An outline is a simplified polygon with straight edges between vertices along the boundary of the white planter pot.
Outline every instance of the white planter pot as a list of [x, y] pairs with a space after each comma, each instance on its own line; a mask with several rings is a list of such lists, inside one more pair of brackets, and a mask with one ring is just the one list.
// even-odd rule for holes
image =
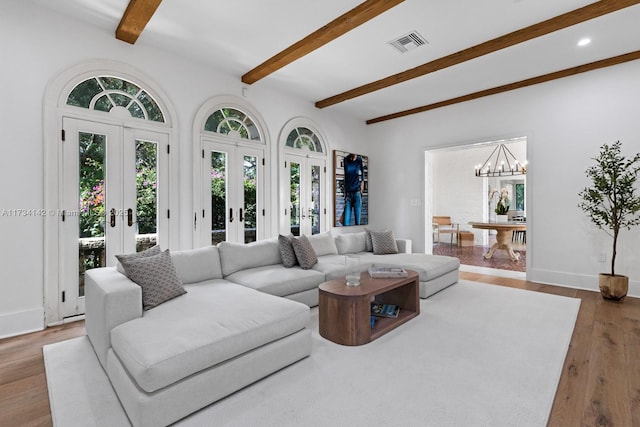
[[496, 215], [496, 222], [499, 223], [507, 223], [508, 221], [508, 215]]

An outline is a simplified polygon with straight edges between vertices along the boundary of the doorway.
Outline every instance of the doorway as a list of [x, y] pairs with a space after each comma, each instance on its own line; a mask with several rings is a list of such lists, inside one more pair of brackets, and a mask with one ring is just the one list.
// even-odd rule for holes
[[59, 287], [62, 293], [61, 312], [64, 318], [84, 313], [84, 276], [87, 269], [116, 265], [116, 254], [139, 252], [157, 244], [163, 244], [166, 248], [168, 241], [168, 134], [115, 125], [64, 117], [63, 121], [64, 139], [61, 149], [61, 174], [59, 211], [62, 215], [59, 230]]
[[507, 251], [498, 250], [490, 260], [482, 257], [496, 241], [495, 231], [480, 230], [472, 227], [469, 222], [496, 222], [495, 208], [501, 191], [507, 191], [509, 199], [509, 218], [518, 217], [530, 221], [526, 214], [526, 175], [521, 175], [506, 173], [496, 177], [478, 177], [474, 171], [478, 164], [482, 164], [499, 144], [505, 144], [522, 163], [527, 157], [526, 137], [513, 138], [475, 143], [466, 143], [429, 150], [425, 154], [425, 221], [428, 225], [433, 216], [450, 216], [453, 223], [458, 224], [461, 231], [468, 233], [459, 245], [455, 236], [452, 243], [448, 237], [437, 243], [437, 236], [431, 233], [432, 227], [426, 227], [427, 235], [424, 240], [432, 243], [432, 253], [458, 257], [463, 265], [460, 269], [471, 268], [486, 268], [511, 272], [519, 272], [524, 276], [527, 258], [526, 245], [526, 235], [518, 234], [512, 243], [514, 250], [520, 254], [520, 261], [512, 261], [508, 256]]

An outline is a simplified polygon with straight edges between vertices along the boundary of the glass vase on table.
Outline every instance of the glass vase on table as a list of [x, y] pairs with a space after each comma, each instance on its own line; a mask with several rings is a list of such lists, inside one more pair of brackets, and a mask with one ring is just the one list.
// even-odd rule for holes
[[361, 274], [360, 267], [360, 257], [356, 255], [345, 255], [345, 277], [347, 286], [356, 286], [360, 285]]

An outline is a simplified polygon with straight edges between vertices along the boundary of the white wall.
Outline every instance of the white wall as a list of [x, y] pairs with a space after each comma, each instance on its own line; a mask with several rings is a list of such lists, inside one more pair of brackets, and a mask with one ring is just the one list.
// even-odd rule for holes
[[[47, 84], [68, 67], [93, 59], [111, 60], [128, 64], [150, 78], [150, 82], [165, 93], [177, 114], [179, 141], [172, 142], [179, 147], [180, 171], [173, 179], [179, 180], [181, 212], [179, 217], [180, 239], [177, 247], [186, 248], [191, 247], [192, 187], [192, 123], [197, 109], [210, 97], [225, 94], [241, 96], [243, 86], [240, 77], [222, 74], [208, 66], [173, 55], [145, 45], [143, 38], [133, 46], [115, 39], [113, 29], [106, 30], [82, 24], [26, 1], [10, 0], [2, 2], [0, 17], [0, 55], [3, 59], [2, 72], [2, 88], [3, 100], [0, 107], [2, 154], [0, 158], [0, 210], [43, 208], [43, 98]], [[0, 216], [0, 291], [0, 337], [41, 329], [43, 325], [43, 218], [31, 216], [6, 216]], [[328, 110], [317, 110], [312, 103], [270, 90], [266, 81], [250, 87], [246, 99], [265, 118], [274, 163], [277, 157], [276, 143], [280, 129], [292, 117], [305, 116], [317, 123], [325, 135], [330, 149], [340, 149], [369, 154], [364, 140], [365, 126], [362, 122], [342, 117]], [[271, 187], [272, 201], [277, 195], [276, 187], [277, 170], [273, 168]], [[332, 168], [331, 153], [329, 153], [329, 175]]]
[[[527, 246], [531, 256], [526, 273], [529, 280], [597, 290], [597, 274], [608, 270], [608, 262], [597, 262], [602, 253], [610, 260], [610, 239], [591, 225], [578, 207], [578, 193], [588, 182], [584, 173], [602, 144], [621, 140], [627, 155], [640, 151], [640, 129], [637, 118], [640, 107], [640, 61], [628, 63], [502, 94], [484, 98], [370, 126], [369, 135], [375, 149], [371, 156], [378, 161], [375, 174], [371, 173], [372, 209], [377, 213], [372, 219], [373, 226], [397, 229], [403, 237], [413, 238], [415, 251], [425, 251], [423, 206], [410, 206], [409, 199], [422, 196], [424, 185], [424, 151], [430, 147], [526, 136], [529, 166], [527, 177]], [[616, 273], [630, 275], [630, 295], [640, 296], [640, 228], [622, 233], [619, 243]], [[398, 206], [392, 211], [388, 206]]]

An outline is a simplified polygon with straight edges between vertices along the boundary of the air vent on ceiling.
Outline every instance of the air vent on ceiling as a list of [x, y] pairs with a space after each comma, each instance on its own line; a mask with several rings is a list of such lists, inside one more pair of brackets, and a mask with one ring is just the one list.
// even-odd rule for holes
[[396, 48], [400, 53], [405, 53], [416, 48], [424, 45], [428, 43], [422, 36], [415, 31], [411, 32], [389, 42], [389, 44]]

